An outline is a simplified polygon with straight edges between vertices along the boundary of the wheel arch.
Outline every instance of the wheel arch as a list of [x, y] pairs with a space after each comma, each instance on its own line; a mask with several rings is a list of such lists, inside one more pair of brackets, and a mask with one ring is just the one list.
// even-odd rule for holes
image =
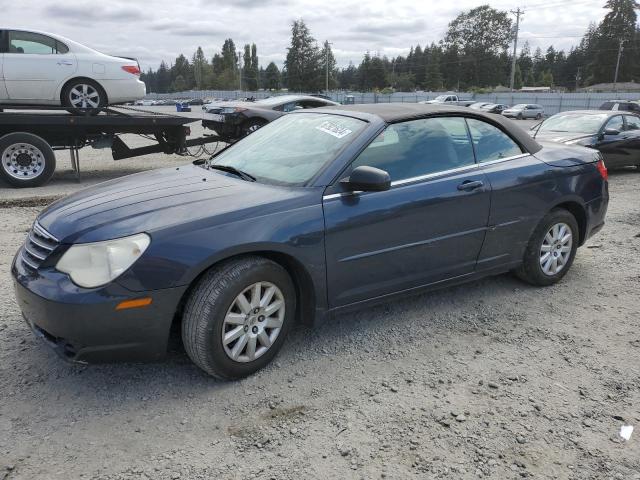
[[586, 240], [587, 222], [587, 216], [585, 207], [579, 202], [575, 200], [567, 200], [554, 205], [550, 210], [564, 209], [573, 215], [578, 224], [579, 230], [579, 245], [582, 246]]
[[176, 310], [173, 323], [182, 323], [182, 314], [185, 303], [200, 280], [209, 270], [220, 264], [240, 259], [245, 257], [256, 256], [271, 260], [285, 269], [291, 278], [296, 292], [296, 322], [308, 325], [313, 324], [316, 306], [316, 297], [314, 284], [311, 275], [301, 262], [289, 254], [278, 251], [262, 249], [233, 254], [217, 260], [206, 267], [194, 278], [190, 282], [188, 287], [183, 294]]
[[109, 105], [109, 99], [108, 94], [104, 86], [97, 80], [85, 76], [79, 75], [81, 76], [75, 76], [65, 81], [61, 86], [58, 93], [58, 99], [60, 100], [60, 104], [64, 105], [63, 93], [66, 87], [71, 83], [80, 80], [89, 81], [98, 85], [104, 94], [105, 96], [105, 105]]

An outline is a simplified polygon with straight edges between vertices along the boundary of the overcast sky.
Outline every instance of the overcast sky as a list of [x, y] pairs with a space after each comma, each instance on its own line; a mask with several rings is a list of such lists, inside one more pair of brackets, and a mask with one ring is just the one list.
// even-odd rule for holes
[[[208, 58], [219, 51], [225, 38], [231, 37], [240, 48], [246, 43], [256, 42], [261, 65], [265, 66], [272, 60], [281, 66], [290, 40], [290, 24], [295, 19], [303, 18], [318, 42], [330, 41], [339, 66], [345, 66], [351, 60], [358, 65], [365, 51], [391, 56], [407, 53], [411, 45], [424, 45], [442, 38], [449, 22], [460, 12], [489, 2], [466, 0], [444, 2], [420, 0], [207, 0], [150, 0], [144, 1], [104, 0], [97, 2], [70, 0], [0, 0], [0, 27], [17, 27], [42, 30], [62, 35], [106, 53], [137, 57], [144, 69], [157, 66], [162, 59], [171, 62], [180, 52], [190, 57], [198, 46], [202, 46]], [[490, 6], [506, 10], [522, 7], [525, 11], [521, 26], [521, 38], [530, 42], [533, 51], [538, 45], [545, 49], [550, 44], [567, 50], [578, 41], [591, 21], [600, 21], [606, 12], [602, 7], [606, 0], [532, 0], [527, 3], [505, 0], [492, 0]]]

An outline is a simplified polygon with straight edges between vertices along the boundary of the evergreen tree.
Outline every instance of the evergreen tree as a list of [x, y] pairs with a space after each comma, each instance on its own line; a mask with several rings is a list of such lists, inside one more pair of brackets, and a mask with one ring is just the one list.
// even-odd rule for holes
[[272, 90], [278, 90], [280, 87], [280, 72], [277, 66], [274, 62], [270, 62], [265, 71], [265, 83], [264, 88]]
[[[203, 89], [205, 86], [205, 80], [207, 73], [209, 69], [209, 65], [207, 60], [201, 47], [199, 46], [193, 56], [192, 62], [195, 87], [197, 89]], [[183, 83], [184, 81], [184, 77], [182, 74], [179, 76], [183, 76]]]
[[603, 8], [610, 10], [598, 27], [595, 36], [595, 54], [590, 65], [594, 83], [608, 83], [614, 80], [618, 52], [621, 44], [624, 48], [620, 64], [618, 81], [630, 81], [633, 77], [637, 67], [636, 61], [638, 57], [637, 52], [633, 49], [635, 44], [637, 15], [635, 10], [640, 6], [635, 0], [608, 0]]
[[319, 49], [307, 26], [302, 19], [293, 22], [291, 33], [291, 43], [286, 57], [285, 66], [287, 73], [287, 83], [289, 90], [296, 91], [318, 91], [321, 87], [322, 62]]
[[170, 74], [169, 69], [164, 61], [162, 61], [158, 69], [156, 77], [156, 81], [157, 93], [167, 93], [169, 90], [171, 82], [171, 78]]

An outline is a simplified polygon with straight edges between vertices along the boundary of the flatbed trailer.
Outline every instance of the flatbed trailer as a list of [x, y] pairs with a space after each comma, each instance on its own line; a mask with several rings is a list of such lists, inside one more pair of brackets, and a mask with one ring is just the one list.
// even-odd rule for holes
[[[129, 158], [155, 153], [189, 155], [188, 148], [222, 141], [218, 136], [206, 136], [189, 140], [190, 129], [187, 125], [200, 119], [148, 111], [126, 107], [104, 108], [87, 115], [70, 113], [62, 108], [19, 106], [0, 105], [0, 178], [16, 187], [35, 187], [43, 185], [49, 181], [56, 168], [55, 150], [70, 150], [72, 167], [79, 179], [80, 163], [79, 150], [87, 145], [96, 148], [110, 148], [114, 160]], [[130, 148], [120, 136], [124, 134], [136, 134], [154, 141], [152, 145]]]

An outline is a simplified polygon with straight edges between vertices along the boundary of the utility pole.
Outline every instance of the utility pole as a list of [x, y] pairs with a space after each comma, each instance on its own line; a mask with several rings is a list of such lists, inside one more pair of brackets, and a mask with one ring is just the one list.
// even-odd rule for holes
[[614, 91], [618, 92], [617, 91], [617, 85], [619, 70], [620, 63], [624, 47], [624, 40], [621, 39], [620, 41], [618, 53], [616, 66], [614, 80]]
[[576, 88], [575, 86], [576, 92], [579, 88], [579, 84], [581, 77], [581, 69], [582, 68], [578, 67], [575, 79], [576, 83]]
[[516, 17], [516, 22], [514, 40], [513, 56], [512, 61], [510, 81], [510, 87], [512, 93], [514, 90], [515, 75], [517, 48], [519, 31], [520, 17], [525, 13], [519, 8], [515, 11], [511, 11]]
[[325, 64], [326, 62], [326, 77], [325, 92], [328, 93], [329, 91], [329, 46], [333, 44], [325, 40], [325, 45], [326, 59]]

